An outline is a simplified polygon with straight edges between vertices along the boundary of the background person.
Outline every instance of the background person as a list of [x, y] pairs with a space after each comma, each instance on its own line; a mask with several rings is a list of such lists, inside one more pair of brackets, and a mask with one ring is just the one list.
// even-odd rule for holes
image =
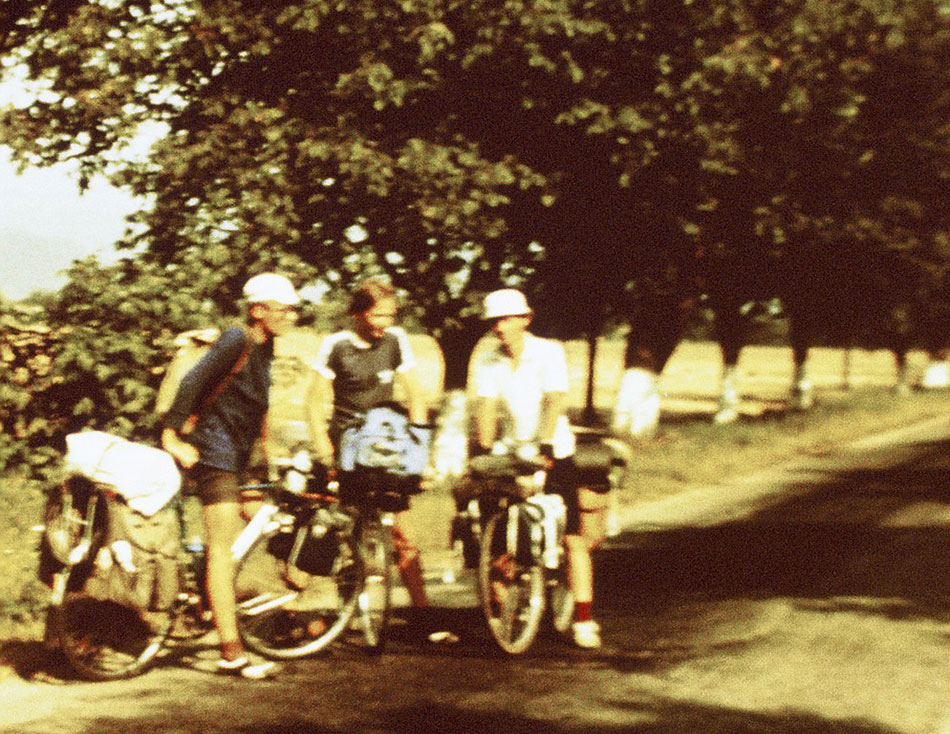
[[583, 495], [592, 491], [576, 487], [572, 457], [575, 450], [575, 439], [565, 412], [568, 378], [566, 355], [561, 343], [532, 335], [528, 330], [533, 314], [523, 293], [514, 289], [501, 289], [488, 294], [484, 302], [483, 318], [489, 322], [498, 343], [473, 359], [471, 380], [475, 395], [474, 423], [476, 451], [489, 452], [499, 437], [518, 446], [537, 445], [539, 453], [550, 465], [545, 491], [562, 495], [567, 509], [566, 534], [568, 581], [575, 603], [575, 619], [572, 625], [573, 641], [582, 648], [598, 648], [601, 644], [599, 624], [592, 619], [593, 573], [590, 551], [597, 541], [597, 522], [580, 511]]
[[[220, 642], [221, 657], [217, 666], [224, 672], [237, 672], [246, 677], [264, 677], [275, 665], [267, 660], [252, 665], [238, 636], [231, 546], [243, 527], [240, 509], [239, 476], [247, 469], [251, 454], [262, 435], [269, 403], [270, 371], [274, 351], [273, 338], [285, 334], [295, 323], [299, 297], [289, 279], [272, 272], [253, 276], [243, 288], [248, 304], [247, 328], [233, 327], [226, 329], [196, 365], [183, 377], [172, 405], [163, 418], [162, 445], [194, 479], [202, 503], [207, 555], [207, 592]], [[209, 406], [208, 395], [215, 395]]]
[[[396, 380], [400, 382], [404, 392], [410, 421], [422, 424], [428, 421], [427, 409], [416, 377], [414, 357], [405, 330], [396, 326], [398, 301], [394, 288], [382, 279], [371, 278], [363, 282], [353, 294], [348, 309], [353, 328], [328, 335], [321, 344], [312, 366], [315, 372], [308, 401], [310, 428], [318, 461], [329, 467], [334, 467], [340, 435], [347, 427], [360, 424], [364, 413], [374, 406], [394, 400]], [[415, 540], [408, 514], [409, 499], [404, 495], [386, 508], [396, 513], [393, 535], [397, 556], [397, 567], [413, 608], [412, 622], [416, 632], [427, 632], [433, 621], [427, 613], [430, 606], [424, 586], [420, 552]], [[349, 486], [344, 481], [340, 488], [341, 500], [348, 503], [359, 503], [359, 485]]]

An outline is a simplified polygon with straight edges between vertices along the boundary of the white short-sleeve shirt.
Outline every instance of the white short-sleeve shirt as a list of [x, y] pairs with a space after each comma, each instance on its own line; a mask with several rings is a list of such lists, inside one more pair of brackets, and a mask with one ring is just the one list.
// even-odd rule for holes
[[[502, 438], [520, 443], [537, 441], [544, 394], [559, 392], [567, 393], [568, 388], [568, 376], [566, 356], [562, 344], [526, 333], [524, 350], [518, 363], [496, 347], [486, 351], [473, 364], [473, 385], [476, 396], [480, 398], [499, 398], [507, 414], [502, 431]], [[554, 458], [564, 458], [574, 453], [575, 441], [567, 417], [562, 414], [557, 422], [553, 439]]]

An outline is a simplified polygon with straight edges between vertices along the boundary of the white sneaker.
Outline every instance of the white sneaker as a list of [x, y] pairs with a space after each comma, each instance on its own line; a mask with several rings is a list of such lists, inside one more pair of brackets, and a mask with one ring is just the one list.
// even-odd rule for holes
[[581, 648], [590, 649], [598, 648], [601, 646], [600, 625], [594, 620], [579, 622], [574, 622], [572, 626], [574, 644]]
[[222, 658], [217, 661], [217, 669], [220, 673], [240, 676], [247, 679], [260, 680], [270, 677], [276, 672], [277, 666], [273, 661], [263, 660], [252, 663], [245, 654], [235, 659], [229, 660]]
[[263, 661], [249, 664], [240, 669], [240, 676], [246, 679], [257, 680], [261, 680], [272, 677], [277, 671], [277, 665], [272, 661], [265, 660]]

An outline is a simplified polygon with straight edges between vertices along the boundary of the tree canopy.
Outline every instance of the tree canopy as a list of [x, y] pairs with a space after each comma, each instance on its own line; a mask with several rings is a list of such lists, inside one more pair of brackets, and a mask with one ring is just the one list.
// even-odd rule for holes
[[[451, 380], [467, 355], [481, 294], [503, 283], [523, 283], [539, 314], [538, 327], [562, 337], [599, 333], [608, 323], [629, 321], [656, 292], [716, 293], [736, 299], [778, 295], [828, 313], [860, 316], [867, 304], [946, 295], [948, 242], [946, 214], [950, 122], [950, 2], [929, 0], [382, 0], [267, 2], [263, 0], [52, 0], [3, 4], [0, 45], [7, 75], [21, 63], [39, 89], [35, 102], [0, 115], [0, 140], [23, 166], [75, 159], [85, 177], [99, 174], [147, 200], [120, 245], [129, 251], [125, 282], [132, 289], [139, 274], [172, 302], [150, 329], [175, 326], [209, 302], [220, 311], [231, 309], [248, 274], [273, 267], [341, 289], [368, 272], [382, 271], [406, 292], [415, 318], [446, 348]], [[129, 153], [137, 135], [156, 124], [165, 132], [144, 159]], [[839, 308], [842, 277], [851, 289], [849, 308]]]

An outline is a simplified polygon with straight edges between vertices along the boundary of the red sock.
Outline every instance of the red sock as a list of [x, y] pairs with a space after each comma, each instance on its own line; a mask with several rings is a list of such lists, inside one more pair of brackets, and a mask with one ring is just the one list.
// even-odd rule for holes
[[592, 604], [591, 602], [575, 602], [574, 613], [575, 621], [580, 622], [590, 621], [592, 618], [591, 610]]
[[235, 640], [233, 641], [222, 641], [220, 647], [222, 658], [229, 661], [235, 660], [244, 654], [243, 646], [240, 640]]

